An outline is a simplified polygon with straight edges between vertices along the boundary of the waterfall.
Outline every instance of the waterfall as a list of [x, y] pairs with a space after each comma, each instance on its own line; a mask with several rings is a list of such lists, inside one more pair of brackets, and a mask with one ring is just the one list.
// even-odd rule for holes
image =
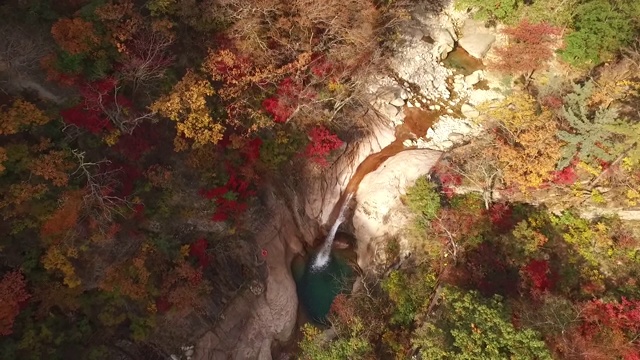
[[323, 246], [317, 255], [311, 267], [312, 270], [319, 270], [325, 267], [328, 263], [333, 242], [334, 239], [339, 226], [344, 220], [344, 214], [347, 207], [354, 193], [349, 193], [345, 198], [338, 215], [335, 221], [325, 239]]

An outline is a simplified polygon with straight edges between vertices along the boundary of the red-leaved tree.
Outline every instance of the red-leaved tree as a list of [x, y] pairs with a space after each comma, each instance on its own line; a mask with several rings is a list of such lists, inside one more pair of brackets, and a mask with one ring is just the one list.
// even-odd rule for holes
[[151, 117], [151, 112], [141, 113], [134, 109], [132, 101], [120, 93], [120, 87], [115, 79], [111, 78], [107, 78], [96, 82], [86, 83], [80, 87], [80, 91], [82, 98], [81, 103], [71, 108], [61, 111], [61, 115], [66, 123], [75, 125], [97, 134], [105, 130], [110, 130], [115, 126], [124, 133], [128, 134], [132, 134], [135, 129], [143, 120]]
[[332, 151], [338, 149], [343, 145], [343, 141], [339, 139], [337, 135], [332, 133], [328, 129], [323, 126], [315, 126], [309, 133], [310, 142], [305, 149], [304, 155], [312, 161], [322, 167], [328, 166], [327, 157]]
[[300, 81], [296, 81], [289, 76], [278, 84], [277, 90], [275, 95], [264, 100], [262, 103], [263, 109], [273, 117], [275, 122], [282, 123], [286, 122], [295, 112], [298, 108], [300, 104], [307, 100], [313, 99], [316, 95], [308, 89], [305, 91]]
[[605, 328], [616, 331], [628, 332], [629, 335], [640, 334], [640, 300], [629, 300], [623, 297], [620, 302], [606, 302], [599, 299], [588, 302], [584, 305], [582, 310], [583, 322], [583, 331], [587, 334], [600, 331]]
[[462, 184], [462, 177], [458, 172], [454, 171], [452, 167], [441, 162], [439, 162], [432, 170], [433, 175], [439, 180], [442, 186], [442, 191], [450, 200], [455, 194], [454, 188]]
[[495, 49], [499, 59], [493, 65], [498, 71], [517, 75], [524, 74], [528, 82], [535, 71], [542, 68], [547, 61], [553, 56], [553, 47], [555, 40], [554, 36], [560, 35], [561, 29], [545, 23], [531, 23], [525, 18], [515, 26], [506, 28], [503, 32], [510, 38], [507, 46]]
[[515, 221], [513, 217], [513, 210], [511, 206], [507, 203], [501, 203], [493, 203], [488, 210], [489, 218], [494, 230], [499, 233], [502, 234], [506, 233], [512, 230], [515, 224]]
[[640, 301], [623, 298], [619, 301], [604, 301], [600, 299], [592, 300], [582, 304], [580, 313], [582, 321], [578, 329], [578, 342], [585, 344], [580, 350], [581, 354], [601, 352], [605, 357], [588, 357], [592, 358], [621, 358], [627, 360], [636, 360], [640, 351], [640, 343], [637, 338], [640, 333]]
[[532, 296], [536, 299], [540, 298], [541, 295], [552, 289], [554, 283], [551, 275], [551, 271], [547, 260], [532, 260], [521, 269], [521, 273], [527, 282]]
[[201, 191], [201, 195], [206, 198], [214, 200], [216, 205], [216, 211], [212, 217], [212, 221], [225, 221], [230, 219], [237, 220], [248, 208], [247, 202], [255, 193], [252, 183], [245, 179], [231, 166], [227, 166], [227, 173], [229, 173], [229, 178], [226, 184], [223, 186]]
[[205, 238], [200, 238], [195, 242], [190, 245], [190, 255], [198, 259], [198, 263], [202, 268], [206, 268], [210, 263], [212, 259], [212, 255], [207, 252], [209, 245]]
[[559, 185], [571, 185], [575, 183], [578, 179], [578, 175], [573, 164], [561, 170], [554, 172], [552, 182]]
[[24, 277], [20, 271], [13, 271], [4, 275], [0, 281], [0, 336], [8, 335], [12, 333], [14, 321], [20, 311], [21, 306], [30, 296], [26, 288], [26, 282]]

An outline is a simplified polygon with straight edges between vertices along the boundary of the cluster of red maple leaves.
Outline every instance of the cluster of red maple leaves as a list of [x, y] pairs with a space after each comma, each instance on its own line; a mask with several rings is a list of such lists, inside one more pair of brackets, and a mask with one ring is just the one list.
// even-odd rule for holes
[[327, 157], [332, 151], [339, 149], [343, 145], [343, 141], [335, 134], [331, 133], [328, 129], [323, 126], [316, 126], [308, 134], [311, 140], [304, 151], [304, 155], [312, 161], [322, 167], [328, 166]]
[[64, 121], [68, 124], [72, 124], [89, 131], [94, 134], [98, 134], [106, 130], [111, 130], [113, 125], [103, 110], [116, 104], [127, 109], [131, 109], [132, 105], [131, 101], [125, 97], [115, 92], [116, 82], [113, 78], [108, 78], [94, 82], [87, 82], [79, 87], [80, 93], [82, 97], [82, 101], [77, 105], [68, 109], [62, 110], [60, 113]]

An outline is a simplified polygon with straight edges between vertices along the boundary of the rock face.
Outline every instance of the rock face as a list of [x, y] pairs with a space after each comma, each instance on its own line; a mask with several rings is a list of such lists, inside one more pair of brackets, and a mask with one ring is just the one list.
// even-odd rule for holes
[[431, 149], [441, 151], [449, 150], [454, 144], [463, 142], [476, 136], [482, 131], [482, 127], [475, 123], [469, 120], [456, 118], [450, 115], [442, 115], [434, 126], [427, 131], [426, 139], [420, 138], [405, 141], [405, 146], [415, 146], [421, 149]]
[[[386, 99], [384, 94], [388, 88], [396, 88], [398, 94], [404, 89], [408, 97], [396, 96], [402, 100], [406, 100], [412, 97], [435, 100], [441, 98], [448, 98], [450, 94], [446, 86], [446, 78], [451, 75], [450, 71], [439, 63], [453, 49], [456, 38], [454, 27], [449, 18], [430, 8], [428, 2], [422, 2], [412, 14], [412, 19], [407, 26], [406, 30], [399, 35], [403, 39], [396, 45], [389, 63], [390, 67], [401, 81], [384, 76], [368, 80], [370, 84], [369, 90], [374, 100], [383, 105], [395, 99]], [[411, 93], [407, 87], [409, 84], [417, 86], [419, 93]]]
[[472, 56], [482, 60], [489, 50], [496, 39], [495, 35], [480, 22], [472, 19], [466, 19], [462, 31], [462, 35], [458, 41], [458, 45], [468, 52]]
[[484, 71], [482, 70], [476, 70], [471, 74], [464, 77], [464, 79], [465, 83], [469, 86], [471, 86], [475, 85], [484, 79]]
[[441, 60], [446, 58], [447, 54], [453, 50], [455, 43], [455, 34], [452, 35], [447, 29], [439, 29], [434, 32], [433, 38], [434, 42], [434, 46], [432, 52], [435, 58]]
[[503, 99], [504, 95], [498, 91], [490, 90], [476, 90], [469, 93], [467, 101], [470, 105], [477, 106], [484, 102], [495, 100]]
[[404, 106], [405, 103], [403, 99], [399, 97], [390, 102], [389, 104], [394, 106], [396, 107], [400, 107]]
[[462, 113], [466, 118], [471, 119], [478, 117], [480, 115], [479, 111], [472, 106], [468, 104], [463, 104], [461, 108]]
[[269, 211], [274, 216], [257, 237], [262, 242], [261, 246], [268, 252], [266, 260], [269, 271], [265, 291], [256, 295], [249, 289], [235, 299], [230, 305], [214, 330], [206, 333], [197, 344], [194, 360], [255, 359], [271, 359], [271, 347], [273, 340], [286, 341], [292, 332], [295, 325], [298, 302], [295, 285], [289, 267], [293, 254], [302, 250], [295, 228], [294, 221], [284, 203], [272, 198]]
[[421, 176], [426, 175], [439, 159], [442, 153], [437, 151], [421, 149], [403, 151], [388, 159], [376, 170], [366, 175], [360, 185], [355, 197], [357, 203], [352, 220], [355, 231], [355, 236], [358, 240], [357, 254], [360, 267], [365, 269], [381, 260], [382, 252], [377, 250], [383, 248], [384, 242], [391, 237], [401, 238], [401, 247], [407, 248], [406, 243], [404, 247], [401, 236], [409, 220], [408, 215], [401, 210], [401, 197], [405, 192], [406, 187], [410, 186]]
[[[393, 129], [384, 122], [371, 119], [371, 125], [368, 133], [363, 140], [348, 146], [344, 153], [332, 167], [323, 171], [318, 179], [303, 187], [303, 191], [292, 197], [290, 206], [295, 209], [293, 213], [281, 200], [271, 198], [268, 205], [273, 216], [256, 238], [260, 239], [261, 245], [268, 253], [266, 260], [269, 272], [264, 292], [257, 296], [248, 290], [237, 298], [226, 311], [224, 317], [214, 331], [206, 333], [198, 343], [194, 359], [199, 360], [254, 359], [271, 359], [271, 347], [274, 341], [285, 341], [290, 337], [296, 321], [298, 302], [295, 284], [290, 271], [290, 264], [294, 255], [302, 251], [302, 238], [311, 241], [317, 236], [314, 225], [326, 225], [332, 210], [357, 167], [369, 155], [379, 151], [395, 139]], [[301, 229], [296, 227], [296, 216], [303, 219], [307, 233], [300, 233]]]
[[466, 35], [460, 38], [458, 44], [472, 56], [479, 59], [483, 58], [489, 50], [491, 46], [496, 40], [495, 36], [491, 34], [473, 34], [469, 35]]
[[378, 152], [390, 144], [395, 140], [394, 129], [382, 119], [376, 123], [371, 124], [370, 134], [356, 144], [349, 144], [345, 152], [334, 165], [327, 169], [323, 170], [322, 181], [315, 181], [305, 186], [306, 191], [303, 196], [304, 202], [303, 206], [305, 215], [309, 218], [315, 220], [320, 224], [327, 224], [329, 220], [330, 214], [347, 184], [355, 173], [358, 166], [362, 161], [370, 155]]

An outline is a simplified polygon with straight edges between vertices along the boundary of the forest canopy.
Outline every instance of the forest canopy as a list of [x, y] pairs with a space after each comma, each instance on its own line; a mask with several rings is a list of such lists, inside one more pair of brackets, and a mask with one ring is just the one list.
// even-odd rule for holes
[[[240, 293], [264, 288], [270, 270], [265, 262], [270, 253], [257, 244], [256, 232], [270, 216], [266, 204], [271, 197], [288, 198], [290, 190], [330, 172], [340, 156], [370, 131], [374, 117], [367, 81], [381, 76], [397, 80], [388, 63], [418, 1], [338, 0], [8, 0], [0, 5], [0, 288], [0, 359], [125, 359], [168, 358], [218, 324], [226, 308]], [[509, 84], [500, 101], [477, 105], [484, 133], [451, 152], [426, 176], [402, 193], [403, 210], [412, 221], [404, 233], [414, 255], [402, 261], [396, 239], [387, 239], [385, 271], [361, 276], [367, 291], [337, 296], [328, 321], [336, 336], [327, 341], [325, 328], [304, 324], [296, 357], [306, 359], [404, 359], [419, 355], [431, 359], [503, 358], [532, 359], [640, 359], [639, 238], [637, 224], [613, 215], [584, 217], [586, 209], [634, 210], [640, 200], [640, 78], [640, 2], [617, 0], [456, 0], [454, 5], [505, 38], [485, 62], [488, 70]], [[446, 2], [428, 1], [431, 11], [453, 11]], [[425, 29], [419, 42], [434, 42]]]

